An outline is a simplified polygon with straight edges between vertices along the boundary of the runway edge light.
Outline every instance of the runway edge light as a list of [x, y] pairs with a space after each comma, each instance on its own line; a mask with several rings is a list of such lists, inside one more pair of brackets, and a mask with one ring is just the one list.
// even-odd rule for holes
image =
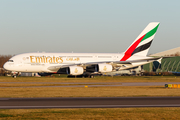
[[180, 84], [165, 84], [165, 88], [180, 88]]
[[173, 84], [173, 88], [178, 88], [178, 85], [177, 84]]

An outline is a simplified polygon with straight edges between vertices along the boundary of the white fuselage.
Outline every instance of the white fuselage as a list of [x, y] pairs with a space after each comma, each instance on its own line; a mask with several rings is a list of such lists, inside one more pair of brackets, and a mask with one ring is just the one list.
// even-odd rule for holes
[[[6, 70], [20, 72], [55, 72], [57, 71], [52, 71], [48, 69], [49, 67], [56, 66], [60, 66], [78, 64], [82, 64], [94, 62], [99, 62], [116, 61], [120, 61], [124, 54], [122, 52], [121, 54], [119, 53], [116, 54], [112, 53], [27, 53], [23, 54], [20, 54], [13, 57], [7, 62], [3, 65]], [[143, 58], [138, 56], [134, 56], [129, 59], [130, 60], [136, 59], [137, 60]], [[140, 64], [139, 62], [138, 64]]]

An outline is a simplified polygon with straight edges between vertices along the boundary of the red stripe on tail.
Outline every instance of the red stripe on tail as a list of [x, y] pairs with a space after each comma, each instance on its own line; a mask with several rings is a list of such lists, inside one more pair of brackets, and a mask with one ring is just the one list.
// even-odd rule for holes
[[123, 57], [120, 61], [125, 61], [129, 58], [130, 58], [133, 52], [141, 41], [146, 34], [144, 35], [140, 38], [131, 46], [130, 47], [125, 53]]

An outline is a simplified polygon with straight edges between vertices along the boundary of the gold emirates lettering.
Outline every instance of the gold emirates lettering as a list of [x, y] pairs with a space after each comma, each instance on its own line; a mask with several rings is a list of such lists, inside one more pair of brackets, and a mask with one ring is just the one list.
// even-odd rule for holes
[[62, 57], [53, 57], [55, 56], [51, 57], [41, 56], [42, 57], [36, 56], [30, 56], [30, 59], [31, 63], [62, 63], [63, 61]]

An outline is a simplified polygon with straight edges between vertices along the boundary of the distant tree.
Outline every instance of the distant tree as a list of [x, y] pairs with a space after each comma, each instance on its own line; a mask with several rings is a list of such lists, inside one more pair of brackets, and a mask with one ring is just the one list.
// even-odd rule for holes
[[177, 52], [173, 55], [177, 56], [180, 56], [180, 52]]
[[164, 55], [167, 56], [180, 56], [180, 52], [176, 52], [176, 53], [168, 55]]
[[8, 61], [12, 56], [13, 55], [0, 55], [0, 68], [3, 68], [4, 63]]

